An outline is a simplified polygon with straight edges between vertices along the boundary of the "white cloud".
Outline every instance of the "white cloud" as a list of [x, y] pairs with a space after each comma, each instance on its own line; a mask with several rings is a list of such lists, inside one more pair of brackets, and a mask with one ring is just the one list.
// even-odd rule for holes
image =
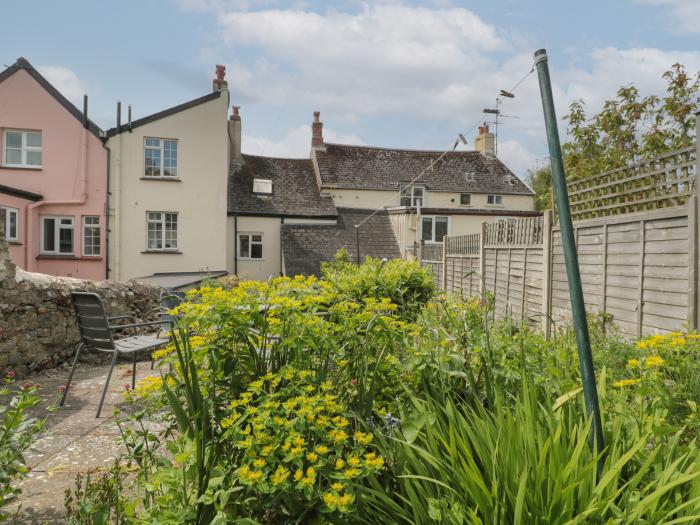
[[[305, 158], [309, 156], [311, 141], [311, 125], [302, 125], [287, 130], [283, 139], [276, 141], [265, 138], [242, 134], [242, 151], [247, 154], [294, 158]], [[334, 143], [362, 145], [365, 144], [358, 135], [337, 133], [330, 129], [324, 129], [323, 133], [325, 142]]]
[[71, 70], [63, 66], [55, 65], [48, 65], [46, 66], [40, 66], [37, 68], [42, 75], [60, 92], [73, 103], [80, 108], [82, 108], [82, 97], [87, 92], [82, 82], [76, 74]]
[[696, 0], [636, 0], [637, 2], [652, 5], [660, 6], [666, 9], [672, 32], [684, 34], [700, 33], [700, 1]]
[[[466, 132], [471, 144], [475, 135], [471, 125], [486, 119], [481, 109], [493, 105], [499, 89], [510, 89], [531, 68], [537, 35], [509, 34], [467, 9], [437, 0], [428, 8], [395, 1], [352, 3], [347, 7], [317, 12], [302, 7], [282, 9], [258, 8], [275, 0], [254, 0], [255, 10], [245, 11], [235, 7], [237, 0], [178, 0], [205, 6], [215, 12], [221, 34], [215, 56], [228, 57], [228, 78], [234, 102], [283, 107], [300, 106], [322, 111], [325, 122], [352, 122], [362, 116], [410, 116], [418, 122], [446, 122], [447, 134]], [[655, 48], [629, 48], [604, 47], [577, 54], [576, 63], [549, 62], [558, 116], [565, 116], [572, 101], [583, 97], [590, 112], [597, 111], [605, 99], [613, 97], [620, 86], [633, 82], [643, 95], [665, 91], [661, 74], [677, 61], [686, 64], [691, 72], [700, 68], [700, 53], [663, 50]], [[519, 176], [535, 165], [535, 157], [546, 155], [546, 144], [538, 82], [534, 72], [518, 87], [515, 99], [504, 99], [501, 111], [520, 118], [502, 118], [499, 133], [501, 139], [500, 154]], [[308, 150], [308, 128], [291, 128], [280, 142], [260, 137], [243, 138], [249, 152], [306, 157]], [[673, 9], [692, 9], [700, 0], [635, 0], [662, 3]], [[566, 133], [565, 121], [560, 123], [560, 133]]]

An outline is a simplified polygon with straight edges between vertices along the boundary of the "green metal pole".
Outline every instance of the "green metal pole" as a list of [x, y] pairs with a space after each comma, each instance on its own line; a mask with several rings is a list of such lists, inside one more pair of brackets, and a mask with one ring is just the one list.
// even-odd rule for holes
[[[588, 414], [592, 416], [591, 443], [594, 452], [604, 449], [604, 441], [599, 403], [582, 287], [576, 247], [558, 131], [550, 80], [546, 50], [540, 48], [534, 55], [538, 76], [545, 121], [550, 158], [552, 176], [565, 260], [574, 327], [578, 350], [580, 370], [582, 377], [584, 396]], [[597, 468], [600, 477], [603, 464], [602, 456]]]

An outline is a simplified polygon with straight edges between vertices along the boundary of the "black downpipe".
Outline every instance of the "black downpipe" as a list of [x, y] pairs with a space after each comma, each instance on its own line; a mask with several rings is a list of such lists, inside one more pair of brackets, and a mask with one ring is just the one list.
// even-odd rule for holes
[[110, 231], [110, 216], [109, 214], [111, 190], [110, 192], [111, 176], [111, 149], [103, 142], [103, 146], [107, 151], [107, 168], [106, 179], [107, 185], [105, 203], [105, 278], [110, 279], [110, 268], [109, 263], [110, 259], [109, 255], [110, 253], [109, 249]]
[[237, 221], [237, 217], [238, 216], [234, 215], [234, 275], [238, 275], [238, 264], [237, 260], [238, 240], [237, 236], [238, 232]]

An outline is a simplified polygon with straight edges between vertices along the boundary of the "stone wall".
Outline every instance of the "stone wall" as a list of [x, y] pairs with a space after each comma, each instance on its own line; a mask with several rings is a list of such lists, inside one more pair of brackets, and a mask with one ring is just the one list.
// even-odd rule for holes
[[154, 316], [158, 303], [159, 289], [132, 281], [126, 282], [102, 281], [98, 282], [67, 278], [60, 278], [23, 271], [12, 263], [4, 233], [4, 214], [0, 214], [0, 378], [4, 369], [13, 368], [20, 375], [55, 366], [71, 358], [79, 341], [79, 336], [70, 296], [72, 291], [85, 291], [98, 293], [104, 301], [109, 316], [130, 314], [141, 320]]

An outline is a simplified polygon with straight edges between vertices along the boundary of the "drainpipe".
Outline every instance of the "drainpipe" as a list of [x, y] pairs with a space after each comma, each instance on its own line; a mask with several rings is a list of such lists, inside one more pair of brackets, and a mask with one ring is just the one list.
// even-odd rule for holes
[[109, 257], [110, 253], [109, 249], [110, 231], [110, 197], [111, 193], [110, 189], [111, 161], [111, 149], [106, 144], [106, 136], [103, 143], [103, 147], [107, 152], [106, 188], [105, 201], [105, 279], [109, 279], [110, 275]]
[[[76, 200], [63, 200], [43, 201], [37, 202], [27, 207], [25, 211], [26, 229], [25, 258], [27, 271], [34, 271], [35, 259], [31, 258], [30, 246], [33, 246], [33, 232], [32, 215], [34, 210], [42, 207], [56, 205], [84, 205], [87, 200], [87, 137], [89, 124], [87, 114], [87, 95], [84, 96], [83, 128], [81, 134], [81, 191], [80, 198]], [[74, 247], [75, 243], [75, 222], [74, 224]], [[41, 247], [38, 252], [41, 253]]]
[[238, 247], [237, 242], [237, 235], [238, 229], [237, 220], [238, 216], [234, 215], [234, 275], [238, 275], [237, 251]]

